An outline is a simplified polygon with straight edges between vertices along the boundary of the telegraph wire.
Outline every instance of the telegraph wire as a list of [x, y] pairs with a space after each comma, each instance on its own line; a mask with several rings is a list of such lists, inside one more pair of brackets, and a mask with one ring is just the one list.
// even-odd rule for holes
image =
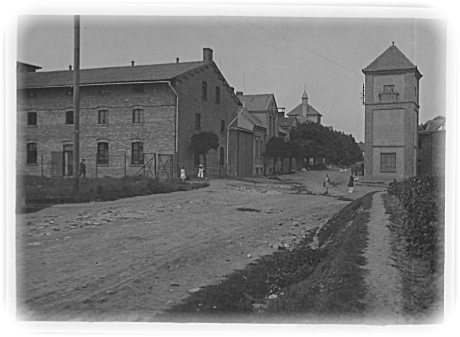
[[250, 35], [243, 32], [235, 28], [221, 22], [212, 18], [209, 19], [211, 19], [222, 25], [235, 31], [243, 35], [255, 40], [267, 45], [272, 48], [282, 52], [289, 55], [318, 67], [330, 72], [358, 83], [362, 84], [362, 81], [359, 81], [345, 75], [336, 72], [332, 70], [312, 62], [304, 58], [298, 56], [294, 54], [290, 53], [283, 49], [277, 47], [262, 40]]

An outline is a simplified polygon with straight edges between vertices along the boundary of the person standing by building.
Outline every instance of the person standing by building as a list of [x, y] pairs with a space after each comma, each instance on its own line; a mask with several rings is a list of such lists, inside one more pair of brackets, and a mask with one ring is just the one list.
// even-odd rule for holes
[[198, 177], [200, 181], [202, 181], [204, 174], [204, 170], [202, 165], [200, 164], [198, 168]]
[[351, 173], [350, 176], [349, 180], [348, 185], [349, 188], [348, 193], [353, 193], [354, 181], [353, 173]]
[[328, 175], [329, 174], [327, 174], [323, 182], [323, 186], [325, 189], [325, 194], [328, 194], [329, 185], [330, 183], [330, 179]]
[[80, 171], [79, 176], [82, 176], [82, 174], [85, 179], [86, 177], [86, 166], [85, 159], [82, 159], [80, 163]]
[[183, 166], [180, 172], [180, 175], [182, 182], [185, 182], [186, 178], [186, 174], [185, 169]]

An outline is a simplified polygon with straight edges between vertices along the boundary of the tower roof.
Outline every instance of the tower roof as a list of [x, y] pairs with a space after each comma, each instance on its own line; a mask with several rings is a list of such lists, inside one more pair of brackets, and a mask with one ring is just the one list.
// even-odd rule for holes
[[302, 96], [302, 100], [304, 98], [308, 98], [308, 96], [306, 90], [307, 89], [305, 89]]
[[372, 72], [382, 71], [397, 70], [416, 70], [418, 73], [417, 67], [396, 47], [393, 43], [389, 48], [373, 61], [370, 65], [363, 69], [363, 73]]

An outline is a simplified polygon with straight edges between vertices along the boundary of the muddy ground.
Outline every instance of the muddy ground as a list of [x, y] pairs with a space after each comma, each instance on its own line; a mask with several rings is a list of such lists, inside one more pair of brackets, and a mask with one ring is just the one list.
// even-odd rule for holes
[[347, 193], [348, 172], [328, 171], [332, 181], [329, 195], [323, 195], [322, 181], [326, 172], [313, 171], [281, 176], [281, 181], [262, 178], [243, 180], [211, 179], [209, 187], [195, 191], [156, 195], [80, 205], [60, 205], [17, 217], [17, 298], [19, 319], [34, 320], [95, 321], [153, 321], [156, 315], [181, 302], [200, 287], [217, 283], [234, 271], [242, 268], [261, 256], [273, 254], [280, 244], [295, 245], [309, 229], [323, 225], [336, 213], [351, 201], [373, 191], [384, 190], [383, 186], [362, 184], [358, 179], [354, 194]]

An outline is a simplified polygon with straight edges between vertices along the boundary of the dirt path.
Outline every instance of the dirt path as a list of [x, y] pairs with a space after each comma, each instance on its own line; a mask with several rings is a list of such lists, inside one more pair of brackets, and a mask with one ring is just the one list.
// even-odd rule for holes
[[367, 271], [365, 279], [368, 293], [365, 298], [365, 303], [367, 308], [365, 320], [367, 323], [380, 324], [402, 324], [406, 322], [405, 318], [402, 315], [402, 297], [401, 290], [402, 282], [400, 274], [398, 270], [394, 265], [392, 257], [390, 230], [388, 227], [389, 219], [385, 212], [384, 206], [382, 198], [382, 193], [376, 193], [373, 197], [373, 201], [368, 229], [368, 245], [364, 253], [367, 263], [364, 269]]
[[[284, 183], [264, 179], [257, 183], [227, 180], [213, 180], [209, 188], [192, 191], [132, 198], [86, 205], [58, 205], [32, 214], [17, 216], [17, 298], [19, 319], [35, 320], [122, 321], [152, 321], [155, 315], [189, 297], [191, 289], [217, 283], [234, 270], [241, 269], [259, 257], [275, 252], [275, 244], [282, 242], [292, 245], [299, 241], [305, 231], [323, 224], [348, 203], [343, 197], [356, 199], [376, 187], [358, 186], [354, 195], [347, 195], [346, 176], [338, 172], [328, 172], [334, 183], [328, 196], [320, 195], [323, 172], [306, 172], [283, 177]], [[290, 189], [293, 183], [300, 184], [308, 190], [308, 194]]]

